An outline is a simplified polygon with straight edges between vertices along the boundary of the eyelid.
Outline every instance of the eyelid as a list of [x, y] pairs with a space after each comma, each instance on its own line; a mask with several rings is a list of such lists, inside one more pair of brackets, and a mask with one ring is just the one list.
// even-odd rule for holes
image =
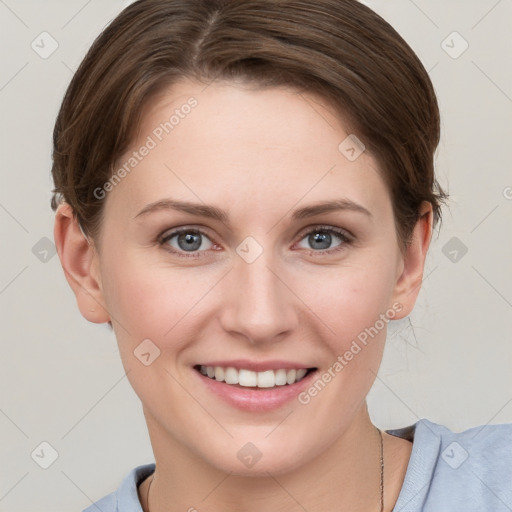
[[297, 236], [301, 237], [300, 240], [306, 235], [312, 232], [317, 231], [322, 231], [338, 233], [343, 235], [347, 238], [351, 240], [355, 238], [347, 229], [329, 225], [325, 224], [315, 224], [308, 226], [301, 230]]
[[158, 236], [158, 241], [163, 243], [173, 237], [182, 233], [193, 232], [199, 233], [207, 237], [213, 242], [212, 238], [205, 229], [201, 227], [187, 226], [180, 227], [172, 228], [166, 230]]

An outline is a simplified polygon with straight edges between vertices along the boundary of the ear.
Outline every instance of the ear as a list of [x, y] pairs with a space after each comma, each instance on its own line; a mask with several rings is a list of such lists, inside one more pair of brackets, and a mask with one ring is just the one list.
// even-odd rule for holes
[[421, 287], [425, 261], [432, 234], [433, 220], [433, 213], [431, 203], [424, 201], [420, 206], [420, 215], [412, 233], [411, 242], [406, 250], [404, 255], [400, 255], [400, 262], [397, 270], [397, 279], [393, 294], [393, 302], [399, 302], [403, 307], [394, 319], [399, 319], [405, 317], [412, 311]]
[[93, 243], [88, 240], [82, 231], [71, 207], [66, 203], [61, 203], [56, 212], [54, 230], [54, 236], [58, 255], [67, 280], [75, 295], [80, 312], [88, 321], [96, 323], [104, 323], [110, 321], [110, 315], [106, 309], [98, 270], [99, 264], [98, 255]]

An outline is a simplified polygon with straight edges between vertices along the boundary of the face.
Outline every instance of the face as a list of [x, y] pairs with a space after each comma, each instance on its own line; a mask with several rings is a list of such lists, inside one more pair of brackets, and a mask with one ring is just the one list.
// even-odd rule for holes
[[[258, 471], [283, 472], [305, 464], [332, 446], [350, 428], [361, 420], [362, 407], [380, 365], [388, 321], [403, 316], [396, 286], [404, 266], [395, 231], [391, 199], [373, 158], [365, 152], [355, 159], [358, 148], [348, 138], [343, 124], [320, 99], [283, 88], [259, 90], [236, 84], [200, 85], [184, 81], [154, 99], [146, 108], [137, 139], [119, 162], [118, 180], [107, 185], [99, 250], [95, 264], [102, 295], [118, 341], [120, 353], [131, 384], [141, 400], [152, 439], [222, 470], [243, 474]], [[262, 453], [262, 458], [252, 470], [242, 459]]]

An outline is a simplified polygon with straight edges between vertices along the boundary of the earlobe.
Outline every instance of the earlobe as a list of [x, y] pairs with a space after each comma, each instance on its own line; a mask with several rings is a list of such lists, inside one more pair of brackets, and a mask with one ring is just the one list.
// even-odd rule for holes
[[106, 309], [100, 281], [99, 274], [94, 271], [98, 261], [98, 256], [94, 244], [90, 243], [82, 231], [72, 209], [66, 202], [58, 206], [56, 213], [54, 229], [54, 236], [57, 250], [65, 276], [76, 297], [77, 303], [81, 313], [88, 321], [96, 323], [104, 323], [110, 321], [110, 315]]
[[401, 304], [402, 308], [396, 318], [397, 319], [405, 317], [413, 310], [417, 297], [421, 288], [425, 261], [432, 234], [433, 218], [433, 214], [432, 205], [425, 201], [421, 204], [419, 217], [412, 234], [411, 242], [401, 259], [393, 296], [393, 302], [397, 302]]

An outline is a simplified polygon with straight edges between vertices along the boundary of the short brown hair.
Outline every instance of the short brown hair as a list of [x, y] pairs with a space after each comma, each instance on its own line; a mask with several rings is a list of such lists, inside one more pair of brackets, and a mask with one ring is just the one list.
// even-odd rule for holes
[[139, 0], [123, 10], [97, 38], [76, 72], [67, 90], [55, 124], [52, 173], [55, 185], [52, 206], [55, 210], [61, 198], [70, 204], [83, 230], [94, 238], [99, 233], [103, 202], [92, 193], [112, 176], [116, 162], [132, 141], [146, 103], [153, 95], [183, 78], [206, 82], [217, 79], [250, 82], [262, 87], [285, 86], [322, 96], [342, 117], [345, 124], [365, 145], [368, 152], [376, 158], [392, 199], [396, 227], [400, 248], [406, 248], [418, 217], [421, 201], [432, 203], [435, 225], [441, 218], [441, 203], [448, 197], [439, 185], [434, 175], [434, 154], [440, 138], [439, 110], [434, 89], [427, 72], [418, 57], [398, 33], [374, 11], [355, 0]]

